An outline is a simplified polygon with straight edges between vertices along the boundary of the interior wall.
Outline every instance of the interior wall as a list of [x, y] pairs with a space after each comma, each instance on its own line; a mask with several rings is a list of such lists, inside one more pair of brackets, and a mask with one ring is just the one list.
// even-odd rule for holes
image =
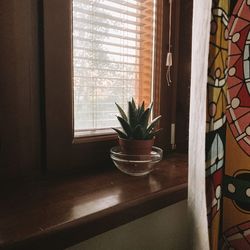
[[39, 94], [38, 36], [38, 15], [37, 0], [0, 0], [0, 7], [0, 76], [0, 166], [0, 179], [12, 178], [29, 175], [32, 175], [40, 170], [40, 117]]
[[184, 250], [188, 249], [187, 216], [187, 205], [186, 200], [167, 207], [146, 216], [97, 236], [71, 247], [66, 250], [81, 250], [85, 249], [92, 250], [167, 250]]

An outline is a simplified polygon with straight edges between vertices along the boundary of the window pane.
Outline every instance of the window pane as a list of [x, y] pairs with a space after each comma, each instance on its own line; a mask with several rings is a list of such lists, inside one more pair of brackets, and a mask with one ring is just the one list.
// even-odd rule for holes
[[74, 127], [75, 131], [93, 130], [120, 126], [119, 125], [116, 118], [117, 112], [115, 102], [126, 109], [127, 101], [134, 97], [138, 103], [144, 100], [148, 105], [151, 100], [152, 92], [153, 53], [155, 18], [154, 14], [155, 10], [155, 0], [148, 0], [144, 1], [138, 0], [73, 0], [73, 58], [74, 90]]

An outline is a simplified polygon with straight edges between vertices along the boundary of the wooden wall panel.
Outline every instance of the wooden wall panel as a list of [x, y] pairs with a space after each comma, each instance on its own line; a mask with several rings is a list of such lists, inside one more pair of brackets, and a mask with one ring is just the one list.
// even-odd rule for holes
[[39, 81], [38, 58], [38, 15], [37, 0], [0, 0], [0, 7], [0, 77], [0, 167], [0, 179], [12, 178], [20, 176], [31, 175], [39, 170], [40, 144], [40, 128]]
[[191, 73], [191, 50], [192, 28], [192, 15], [193, 1], [180, 0], [180, 15], [179, 19], [180, 21], [179, 26], [179, 50], [179, 55], [178, 65], [176, 70], [177, 78], [176, 93], [177, 91], [176, 102], [176, 146], [178, 152], [187, 152], [188, 148], [188, 138], [189, 116], [190, 89]]
[[164, 118], [161, 122], [161, 125], [164, 129], [161, 134], [161, 140], [164, 140], [164, 143], [158, 141], [158, 145], [165, 149], [166, 149], [167, 155], [171, 149], [171, 123], [176, 123], [176, 134], [175, 138], [176, 142], [176, 151], [186, 153], [188, 150], [188, 138], [189, 116], [189, 105], [190, 97], [189, 99], [191, 72], [191, 49], [192, 27], [192, 15], [193, 1], [177, 0], [173, 1], [172, 24], [172, 42], [173, 64], [171, 71], [172, 84], [168, 87], [166, 80], [166, 60], [168, 45], [169, 7], [169, 1], [163, 1], [163, 27], [162, 54], [161, 77], [161, 108], [160, 112]]

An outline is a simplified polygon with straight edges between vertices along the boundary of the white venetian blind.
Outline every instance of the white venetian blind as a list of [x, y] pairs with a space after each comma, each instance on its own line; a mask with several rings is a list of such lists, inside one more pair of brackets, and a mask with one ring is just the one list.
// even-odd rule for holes
[[155, 0], [73, 0], [73, 47], [74, 101], [74, 124], [75, 132], [99, 130], [118, 126], [117, 120], [115, 116], [117, 113], [116, 102], [126, 109], [127, 101], [134, 97], [137, 102], [145, 101], [148, 104], [151, 100], [153, 63], [154, 45]]

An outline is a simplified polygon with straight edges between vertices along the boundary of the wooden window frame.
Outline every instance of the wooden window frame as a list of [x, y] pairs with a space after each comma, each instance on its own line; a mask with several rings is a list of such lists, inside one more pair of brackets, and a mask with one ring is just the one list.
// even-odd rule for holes
[[[74, 169], [103, 168], [110, 165], [109, 149], [117, 143], [116, 135], [100, 136], [87, 138], [74, 138], [73, 115], [72, 102], [73, 104], [72, 71], [72, 38], [71, 34], [72, 30], [72, 0], [43, 0], [43, 26], [44, 48], [44, 62], [45, 126], [45, 139], [46, 168], [51, 171]], [[163, 30], [163, 26], [167, 28], [168, 17], [168, 7], [165, 1], [159, 0], [157, 8], [157, 20], [155, 60], [155, 67], [154, 112], [155, 116], [162, 113], [161, 125], [159, 126], [163, 128], [162, 134], [156, 139], [156, 144], [168, 152], [172, 150], [170, 142], [171, 134], [170, 128], [172, 121], [176, 119], [175, 115], [176, 105], [176, 85], [168, 87], [165, 80], [165, 65], [166, 51], [168, 34]], [[180, 3], [177, 1], [174, 8], [176, 18], [173, 22], [178, 25]], [[174, 44], [173, 51], [178, 52], [178, 38], [177, 34], [179, 29], [174, 30]], [[178, 64], [178, 60], [174, 60], [173, 68], [177, 68]], [[174, 82], [177, 82], [176, 69], [173, 74]]]

